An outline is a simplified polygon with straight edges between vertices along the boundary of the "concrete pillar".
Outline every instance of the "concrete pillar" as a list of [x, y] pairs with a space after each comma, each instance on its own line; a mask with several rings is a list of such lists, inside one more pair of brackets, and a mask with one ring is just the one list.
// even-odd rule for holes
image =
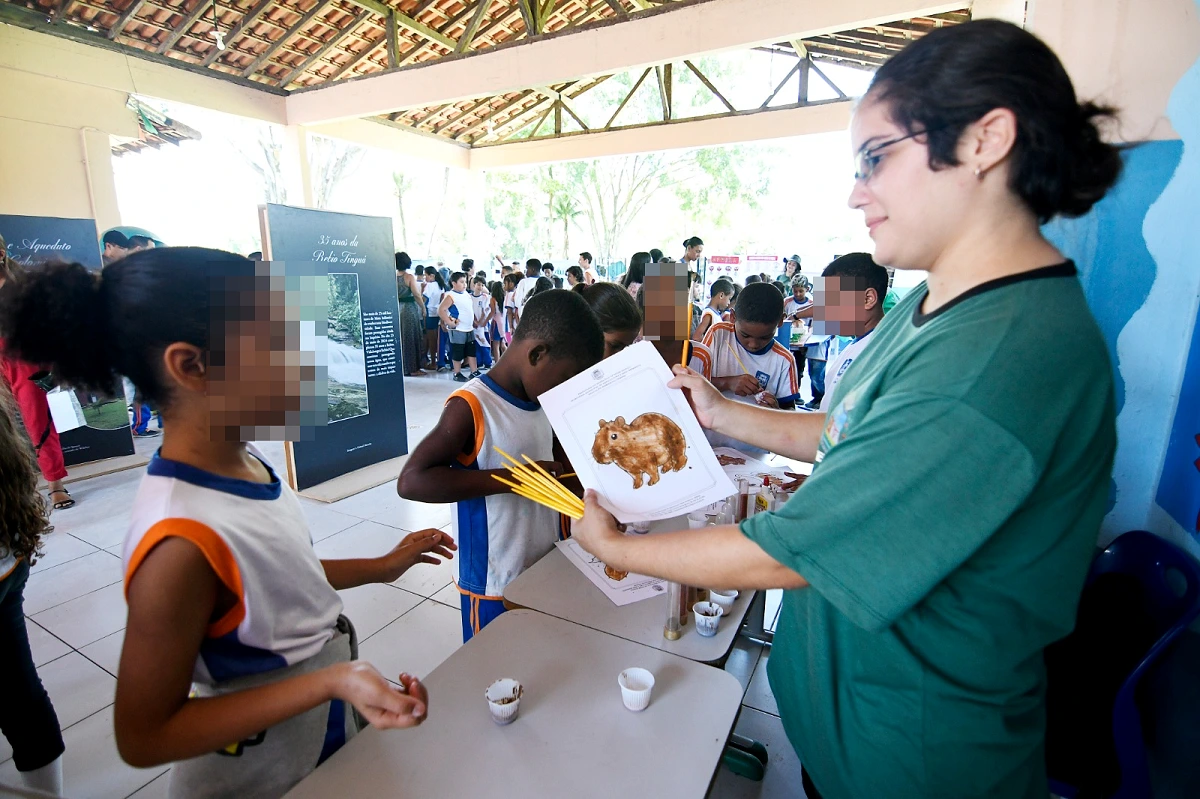
[[292, 125], [284, 128], [284, 143], [282, 155], [282, 171], [289, 204], [311, 208], [314, 204], [314, 197], [309, 156], [309, 134], [302, 126]]
[[101, 232], [121, 224], [121, 219], [116, 190], [114, 172], [112, 164], [111, 141], [109, 133], [93, 128], [82, 128], [79, 133], [79, 147], [88, 190], [88, 199], [91, 210], [91, 215], [96, 221], [97, 230]]

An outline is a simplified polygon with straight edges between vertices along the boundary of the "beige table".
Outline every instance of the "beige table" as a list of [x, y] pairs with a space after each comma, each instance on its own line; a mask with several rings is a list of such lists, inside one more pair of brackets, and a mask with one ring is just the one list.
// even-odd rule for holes
[[717, 634], [708, 638], [700, 636], [692, 619], [679, 640], [669, 641], [663, 637], [666, 614], [666, 596], [655, 597], [623, 606], [616, 605], [556, 548], [523, 573], [505, 588], [503, 596], [510, 604], [535, 610], [634, 642], [700, 662], [717, 663], [729, 653], [754, 595], [753, 591], [741, 591], [728, 614], [722, 617]]
[[[661, 797], [702, 799], [707, 793], [739, 709], [742, 689], [728, 673], [532, 611], [518, 610], [501, 615], [429, 675], [430, 715], [423, 725], [411, 730], [364, 730], [288, 794], [293, 799], [344, 797], [403, 797], [407, 799], [443, 799], [447, 797], [520, 797], [524, 799]], [[526, 689], [517, 721], [503, 728], [492, 723], [484, 698], [485, 687], [500, 676], [518, 679]], [[649, 669], [657, 677], [652, 702], [646, 711], [634, 714], [623, 707], [617, 682], [619, 671], [635, 665]]]

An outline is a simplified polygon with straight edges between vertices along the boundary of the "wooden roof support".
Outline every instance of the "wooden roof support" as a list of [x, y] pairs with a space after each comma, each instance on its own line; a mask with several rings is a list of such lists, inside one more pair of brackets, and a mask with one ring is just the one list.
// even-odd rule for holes
[[818, 75], [828, 86], [834, 90], [838, 97], [838, 99], [847, 99], [848, 95], [844, 92], [831, 80], [814, 64], [810, 63], [810, 69]]
[[620, 4], [619, 0], [605, 0], [605, 3], [617, 14], [624, 17], [627, 13], [623, 6]]
[[572, 103], [572, 98], [568, 97], [564, 91], [556, 91], [549, 87], [538, 87], [537, 91], [544, 96], [553, 100], [561, 106], [570, 116], [574, 118], [584, 131], [592, 130], [582, 119], [578, 111]]
[[342, 77], [342, 75], [351, 70], [363, 60], [370, 56], [370, 54], [376, 51], [380, 45], [386, 43], [386, 37], [382, 40], [367, 44], [362, 51], [356, 54], [350, 54], [349, 59], [330, 76], [326, 82], [331, 83]]
[[736, 110], [734, 106], [722, 95], [705, 75], [689, 60], [685, 60], [684, 63], [712, 94], [725, 105], [728, 110], [732, 112]]
[[[145, 4], [146, 0], [132, 0], [127, 8], [119, 17], [107, 33], [107, 38], [114, 41], [127, 24], [135, 17], [137, 13]], [[66, 10], [67, 1], [60, 3], [60, 8], [59, 17]]]
[[206, 12], [211, 10], [212, 4], [211, 0], [197, 0], [196, 4], [191, 11], [186, 14], [181, 22], [167, 37], [157, 49], [157, 53], [161, 55], [169, 51], [179, 39], [186, 35], [191, 28]]
[[387, 18], [389, 15], [393, 17], [397, 26], [417, 35], [435, 41], [453, 53], [457, 44], [453, 39], [405, 14], [395, 11], [388, 6], [376, 0], [348, 0], [356, 5], [373, 11]]
[[629, 92], [619, 105], [604, 127], [605, 131], [611, 128], [616, 119], [631, 99], [634, 96], [653, 68], [647, 68], [635, 83]]
[[394, 68], [398, 65], [399, 51], [399, 33], [395, 13], [394, 11], [387, 16], [385, 36], [386, 34], [388, 68]]
[[484, 16], [491, 4], [491, 0], [479, 0], [478, 4], [473, 15], [464, 32], [460, 37], [455, 45], [454, 52], [459, 53], [463, 53], [468, 50], [476, 34]]
[[337, 32], [314, 52], [293, 68], [281, 79], [279, 85], [285, 88], [297, 77], [301, 75], [312, 65], [336, 46], [356, 28], [364, 22], [371, 12], [363, 10], [351, 20], [349, 24]]
[[265, 63], [278, 53], [292, 37], [304, 31], [309, 22], [320, 13], [329, 8], [331, 0], [318, 0], [309, 11], [303, 14], [298, 21], [284, 31], [280, 38], [270, 45], [241, 72], [242, 77], [248, 77], [253, 74]]
[[460, 140], [475, 134], [487, 127], [488, 122], [529, 98], [535, 92], [532, 90], [525, 90], [509, 101], [472, 125], [454, 136], [454, 140]]
[[223, 51], [214, 46], [211, 47], [208, 53], [201, 62], [201, 66], [207, 67], [225, 52], [233, 53], [233, 43], [245, 30], [257, 20], [259, 16], [273, 4], [276, 0], [259, 0], [259, 2], [245, 12], [241, 20], [232, 30], [225, 34], [225, 39], [227, 46], [227, 50]]
[[537, 36], [541, 33], [536, 5], [537, 0], [515, 0], [525, 24], [527, 37]]
[[795, 74], [800, 70], [800, 61], [798, 61], [788, 72], [764, 102], [760, 106], [761, 109], [766, 109], [791, 78]]

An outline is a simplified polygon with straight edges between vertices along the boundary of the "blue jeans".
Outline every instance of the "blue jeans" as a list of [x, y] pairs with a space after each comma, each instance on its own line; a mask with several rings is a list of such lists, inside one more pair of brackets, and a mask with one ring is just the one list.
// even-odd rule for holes
[[135, 418], [133, 423], [135, 435], [144, 435], [148, 430], [152, 415], [150, 407], [144, 404], [135, 404], [134, 407]]
[[825, 394], [825, 372], [827, 361], [823, 360], [815, 360], [810, 357], [807, 361], [809, 372], [810, 382], [813, 394], [813, 403], [819, 405]]
[[55, 710], [39, 678], [32, 659], [23, 610], [23, 591], [30, 570], [27, 561], [21, 560], [0, 583], [0, 685], [4, 685], [5, 697], [0, 704], [0, 729], [11, 745], [16, 768], [20, 772], [32, 771], [46, 766], [63, 754], [65, 748]]

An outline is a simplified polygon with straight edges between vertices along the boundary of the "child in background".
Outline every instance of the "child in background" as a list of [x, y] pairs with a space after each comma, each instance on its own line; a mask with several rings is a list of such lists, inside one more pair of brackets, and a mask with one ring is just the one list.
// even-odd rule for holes
[[485, 277], [477, 276], [472, 280], [472, 293], [474, 308], [474, 335], [478, 365], [480, 370], [489, 369], [492, 365], [492, 349], [489, 334], [491, 322], [491, 298]]
[[37, 672], [31, 651], [23, 608], [23, 593], [32, 563], [39, 552], [42, 537], [51, 531], [46, 505], [38, 491], [38, 473], [24, 435], [17, 431], [14, 409], [6, 389], [0, 388], [0, 564], [0, 674], [4, 675], [6, 698], [0, 705], [0, 728], [10, 744], [17, 773], [24, 786], [60, 796], [63, 790], [63, 755], [65, 748], [57, 715]]
[[79, 264], [46, 264], [0, 292], [0, 324], [10, 347], [26, 359], [48, 364], [56, 377], [80, 388], [109, 389], [125, 374], [161, 412], [165, 433], [134, 501], [131, 527], [124, 544], [125, 589], [129, 610], [116, 687], [114, 734], [123, 760], [138, 768], [173, 762], [170, 796], [281, 796], [358, 730], [353, 707], [377, 728], [413, 727], [425, 717], [428, 697], [418, 679], [401, 673], [397, 689], [369, 664], [356, 662], [356, 637], [336, 590], [376, 582], [391, 582], [418, 563], [450, 557], [454, 541], [436, 529], [408, 534], [392, 552], [373, 559], [319, 561], [299, 501], [248, 440], [300, 433], [304, 395], [315, 375], [281, 345], [301, 337], [296, 317], [261, 265], [240, 256], [202, 248], [163, 248], [134, 253], [93, 274]]
[[870, 342], [870, 335], [884, 317], [883, 307], [889, 280], [886, 269], [876, 264], [869, 254], [858, 252], [837, 257], [822, 273], [824, 280], [821, 305], [815, 311], [814, 317], [817, 328], [841, 337], [851, 337], [850, 343], [840, 349], [835, 359], [829, 362], [825, 377], [826, 391], [819, 410], [828, 411], [830, 399], [838, 382], [852, 363]]
[[687, 281], [686, 264], [681, 262], [664, 261], [647, 266], [642, 289], [638, 294], [637, 303], [643, 318], [643, 335], [656, 349], [670, 368], [685, 360], [689, 368], [708, 379], [711, 375], [713, 355], [705, 345], [689, 339], [691, 306]]
[[585, 298], [599, 322], [604, 336], [604, 358], [608, 358], [636, 342], [641, 334], [642, 324], [642, 312], [627, 290], [614, 283], [598, 282], [593, 284], [577, 285], [573, 290]]
[[498, 362], [504, 351], [507, 342], [506, 333], [507, 321], [504, 314], [504, 308], [505, 294], [503, 284], [499, 281], [493, 281], [490, 286], [490, 307], [491, 321], [489, 333], [491, 344], [493, 363]]
[[[771, 283], [756, 283], [747, 286], [740, 292], [737, 305], [738, 313], [735, 323], [723, 322], [713, 325], [704, 342], [712, 352], [713, 362], [711, 383], [729, 398], [770, 408], [793, 409], [799, 396], [799, 379], [791, 352], [774, 338], [783, 318], [783, 297]], [[751, 454], [759, 454], [766, 451], [710, 431], [708, 437], [713, 446], [731, 446]]]
[[[477, 348], [474, 337], [474, 324], [475, 306], [473, 297], [467, 292], [467, 275], [461, 271], [452, 273], [450, 280], [450, 288], [444, 295], [438, 311], [443, 328], [448, 336], [450, 351], [449, 357], [453, 367], [453, 381], [464, 382], [479, 376], [476, 353]], [[465, 359], [470, 373], [465, 376], [462, 371]]]
[[512, 337], [516, 329], [518, 320], [518, 307], [516, 299], [516, 289], [522, 278], [518, 272], [514, 271], [502, 279], [505, 293], [504, 308], [506, 339], [506, 343], [511, 343]]
[[426, 346], [429, 366], [424, 367], [435, 371], [439, 371], [439, 337], [441, 326], [438, 312], [446, 286], [437, 269], [433, 267], [426, 267], [422, 289], [426, 308]]
[[710, 288], [710, 299], [708, 305], [704, 308], [698, 325], [691, 338], [697, 341], [703, 341], [705, 336], [712, 325], [721, 322], [725, 311], [729, 309], [734, 295], [734, 284], [726, 278], [718, 278]]
[[791, 293], [784, 305], [784, 319], [791, 322], [791, 330], [789, 346], [796, 364], [798, 378], [802, 378], [805, 370], [806, 356], [805, 342], [809, 335], [814, 303], [808, 292], [808, 283], [802, 275], [796, 274], [791, 281]]
[[517, 458], [527, 454], [555, 476], [563, 473], [565, 460], [537, 400], [540, 395], [601, 360], [605, 338], [585, 299], [571, 292], [555, 290], [529, 298], [506, 355], [488, 374], [452, 393], [436, 426], [409, 456], [396, 485], [400, 497], [434, 503], [457, 502], [453, 528], [460, 548], [458, 589], [461, 595], [463, 636], [465, 642], [505, 610], [501, 593], [509, 583], [552, 549], [560, 534], [558, 513], [513, 494], [492, 476], [510, 476], [494, 446]]

